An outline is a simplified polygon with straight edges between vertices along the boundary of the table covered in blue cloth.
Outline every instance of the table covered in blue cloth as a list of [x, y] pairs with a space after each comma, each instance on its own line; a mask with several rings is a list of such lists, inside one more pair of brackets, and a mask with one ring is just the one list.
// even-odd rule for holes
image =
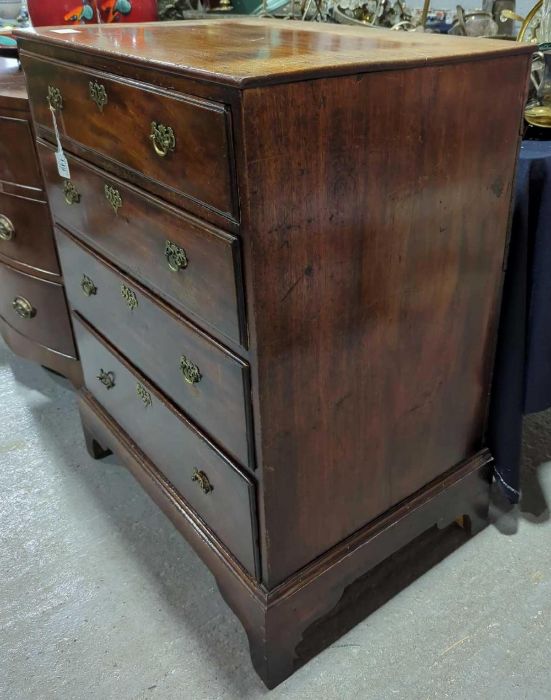
[[517, 502], [520, 497], [520, 464], [523, 415], [551, 408], [551, 141], [524, 141], [521, 148], [516, 187], [516, 195], [506, 270], [488, 429], [488, 444], [494, 456], [496, 476], [511, 502]]

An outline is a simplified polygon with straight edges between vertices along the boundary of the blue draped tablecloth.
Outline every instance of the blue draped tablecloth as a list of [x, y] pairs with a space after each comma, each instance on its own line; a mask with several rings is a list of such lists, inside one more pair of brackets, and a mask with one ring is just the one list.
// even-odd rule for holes
[[511, 502], [517, 502], [520, 497], [520, 465], [523, 415], [551, 408], [551, 141], [524, 141], [521, 148], [516, 185], [516, 192], [504, 287], [488, 428], [488, 444], [494, 456], [496, 477]]

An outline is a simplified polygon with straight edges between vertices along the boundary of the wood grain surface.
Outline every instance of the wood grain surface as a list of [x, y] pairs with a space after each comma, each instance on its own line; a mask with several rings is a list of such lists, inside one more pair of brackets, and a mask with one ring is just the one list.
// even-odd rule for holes
[[[78, 203], [71, 205], [66, 204], [63, 191], [64, 181], [58, 174], [53, 146], [39, 140], [38, 149], [42, 163], [48, 196], [54, 220], [84, 240], [129, 274], [144, 283], [161, 297], [211, 330], [234, 341], [238, 345], [247, 343], [241, 272], [239, 242], [236, 237], [183, 214], [183, 212], [137, 189], [76, 157], [67, 154], [72, 181], [81, 195]], [[165, 253], [167, 241], [185, 251], [187, 265], [179, 271], [171, 271]], [[115, 211], [106, 198], [105, 186], [117, 191], [121, 199], [121, 206]]]
[[[75, 333], [83, 364], [86, 385], [89, 391], [145, 454], [154, 454], [157, 467], [252, 575], [258, 575], [256, 562], [257, 554], [255, 490], [252, 481], [221, 453], [146, 379], [133, 368], [79, 317], [74, 318]], [[101, 369], [113, 373], [115, 385], [109, 390], [97, 379]], [[205, 473], [212, 491], [203, 492], [198, 481], [193, 479], [195, 471]], [[147, 405], [137, 392], [137, 386], [146, 391]]]
[[[264, 579], [271, 588], [355, 530], [479, 449], [483, 439], [512, 187], [527, 66], [527, 58], [513, 58], [326, 80], [244, 91], [244, 123], [247, 182], [242, 184], [243, 236], [253, 353], [253, 379], [259, 459], [263, 466]], [[499, 128], [487, 116], [499, 113]]]
[[60, 271], [53, 237], [48, 204], [0, 192], [0, 215], [7, 217], [11, 222], [15, 231], [13, 237], [7, 241], [0, 238], [0, 257], [8, 258], [10, 262], [23, 265], [41, 271], [59, 275]]
[[[149, 377], [168, 396], [209, 436], [230, 455], [245, 467], [254, 468], [249, 422], [249, 365], [199, 331], [183, 317], [160, 302], [144, 287], [120, 272], [57, 228], [56, 237], [70, 306], [76, 310], [144, 374]], [[199, 382], [191, 384], [185, 380], [180, 367], [182, 356], [195, 365], [201, 374]], [[86, 297], [81, 287], [83, 275], [91, 279], [96, 288], [96, 294]], [[120, 292], [123, 285], [135, 295], [136, 307], [130, 308]]]
[[[21, 334], [42, 346], [70, 357], [76, 357], [76, 353], [62, 285], [21, 272], [6, 264], [0, 262], [0, 317]], [[22, 297], [30, 303], [35, 311], [34, 317], [29, 319], [23, 318], [17, 314], [12, 305], [15, 297]]]
[[150, 63], [159, 69], [182, 73], [198, 79], [243, 87], [267, 83], [286, 82], [336, 74], [342, 74], [464, 60], [474, 60], [499, 54], [532, 53], [530, 46], [497, 40], [397, 32], [389, 36], [388, 30], [289, 22], [256, 18], [241, 19], [203, 20], [138, 25], [80, 26], [72, 34], [60, 34], [51, 28], [15, 31], [16, 35], [29, 41], [109, 56], [114, 59]]
[[[47, 101], [48, 87], [54, 87], [60, 91], [64, 105], [56, 113], [59, 132], [70, 139], [100, 153], [109, 159], [140, 173], [175, 192], [235, 219], [238, 215], [234, 192], [230, 115], [224, 104], [203, 100], [144, 84], [128, 83], [118, 77], [56, 62], [49, 62], [22, 55], [22, 61], [27, 77], [27, 84], [35, 122], [52, 129], [52, 115]], [[174, 148], [162, 157], [155, 152], [150, 136], [152, 122], [172, 128], [174, 136]], [[105, 89], [107, 102], [100, 110], [90, 97], [90, 82]]]

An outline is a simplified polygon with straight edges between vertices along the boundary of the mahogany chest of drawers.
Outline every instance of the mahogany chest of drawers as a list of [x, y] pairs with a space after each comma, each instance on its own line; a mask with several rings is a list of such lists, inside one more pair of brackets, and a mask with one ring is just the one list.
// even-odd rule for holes
[[[492, 466], [484, 435], [510, 203], [531, 47], [487, 41], [264, 21], [246, 20], [42, 30], [20, 33], [21, 48], [62, 267], [85, 377], [80, 406], [89, 451], [97, 457], [112, 449], [172, 519], [214, 573], [221, 592], [247, 629], [255, 668], [269, 687], [279, 683], [297, 667], [296, 648], [306, 630], [335, 607], [349, 584], [429, 528], [464, 516], [473, 533], [485, 524]], [[56, 128], [71, 172], [60, 175], [55, 161]]]
[[35, 146], [24, 76], [16, 59], [0, 57], [0, 333], [9, 346], [17, 353], [67, 376], [78, 386], [82, 382], [56, 250], [50, 216]]

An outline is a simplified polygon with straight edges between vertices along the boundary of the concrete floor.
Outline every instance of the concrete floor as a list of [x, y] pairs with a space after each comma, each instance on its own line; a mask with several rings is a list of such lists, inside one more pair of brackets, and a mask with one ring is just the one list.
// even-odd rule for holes
[[524, 503], [520, 510], [494, 506], [494, 524], [415, 582], [269, 694], [251, 667], [245, 634], [220, 597], [210, 573], [126, 471], [117, 467], [114, 458], [94, 463], [85, 453], [74, 397], [62, 380], [13, 355], [0, 343], [0, 696], [3, 700], [92, 699], [108, 700], [167, 699], [201, 700], [270, 698], [357, 700], [416, 699], [514, 700], [551, 698], [551, 525], [546, 503], [551, 497], [551, 412], [528, 418], [525, 433]]

